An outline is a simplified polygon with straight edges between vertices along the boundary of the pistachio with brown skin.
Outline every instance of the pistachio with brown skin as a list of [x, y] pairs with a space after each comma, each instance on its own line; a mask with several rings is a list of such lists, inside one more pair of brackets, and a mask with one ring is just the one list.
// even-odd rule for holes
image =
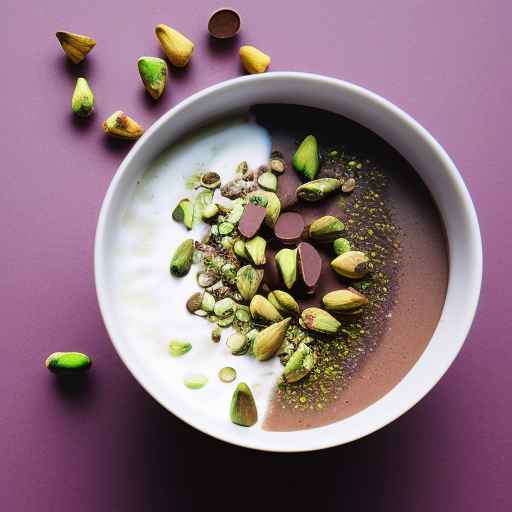
[[367, 304], [368, 302], [368, 298], [353, 288], [346, 288], [348, 289], [337, 290], [327, 293], [322, 300], [324, 306], [327, 310], [338, 311], [348, 311], [357, 309]]
[[365, 276], [369, 271], [369, 265], [368, 267], [369, 260], [365, 253], [358, 251], [348, 251], [338, 256], [331, 262], [331, 266], [335, 272], [345, 277], [353, 279], [359, 279]]

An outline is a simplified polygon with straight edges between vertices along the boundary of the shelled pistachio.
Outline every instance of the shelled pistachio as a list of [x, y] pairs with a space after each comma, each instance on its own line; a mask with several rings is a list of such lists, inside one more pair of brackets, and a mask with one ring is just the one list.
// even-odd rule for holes
[[345, 227], [342, 221], [336, 217], [328, 215], [315, 220], [311, 224], [308, 231], [310, 239], [315, 242], [324, 243], [331, 242], [340, 237], [343, 232]]
[[268, 294], [268, 299], [271, 304], [282, 314], [292, 315], [298, 315], [300, 312], [299, 306], [296, 300], [288, 293], [284, 291], [278, 290], [274, 290]]
[[190, 351], [192, 347], [191, 343], [185, 341], [179, 340], [172, 340], [169, 344], [169, 352], [172, 357], [178, 357], [182, 356]]
[[254, 340], [252, 349], [255, 356], [259, 361], [267, 360], [274, 356], [277, 351], [280, 347], [285, 337], [287, 330], [292, 318], [287, 318], [285, 319], [273, 324], [259, 332], [256, 336]]
[[250, 311], [252, 316], [255, 320], [259, 320], [265, 322], [277, 322], [283, 319], [278, 310], [264, 297], [260, 295], [255, 295], [252, 299], [250, 305]]
[[368, 304], [368, 298], [353, 288], [346, 288], [348, 289], [337, 290], [327, 293], [322, 300], [324, 306], [327, 310], [338, 311], [347, 311], [357, 309], [364, 305]]
[[301, 342], [286, 364], [283, 372], [283, 376], [286, 381], [290, 383], [296, 382], [302, 379], [311, 371], [315, 364], [316, 360], [315, 352], [305, 343]]
[[309, 202], [315, 202], [324, 198], [340, 189], [342, 184], [340, 180], [333, 178], [321, 178], [306, 183], [298, 187], [296, 192], [297, 198]]
[[235, 390], [232, 397], [230, 408], [230, 418], [233, 423], [242, 426], [249, 427], [255, 424], [258, 418], [257, 410], [255, 401], [249, 386], [245, 383], [240, 383]]
[[263, 270], [256, 269], [250, 265], [246, 265], [238, 270], [236, 278], [236, 284], [239, 291], [243, 298], [248, 302], [252, 299], [257, 292], [263, 278], [264, 272]]
[[369, 271], [369, 260], [365, 253], [358, 251], [348, 251], [338, 256], [331, 262], [331, 266], [336, 273], [345, 277], [353, 279], [358, 279], [364, 277]]
[[56, 352], [49, 355], [45, 362], [45, 365], [48, 370], [57, 375], [77, 375], [85, 373], [92, 366], [92, 361], [90, 357], [85, 354], [78, 352]]
[[326, 334], [335, 334], [341, 326], [341, 323], [328, 312], [316, 307], [311, 307], [304, 310], [301, 315], [302, 324], [307, 329]]
[[175, 208], [172, 213], [172, 217], [176, 222], [180, 222], [184, 224], [188, 229], [192, 229], [193, 219], [193, 203], [187, 198], [183, 198], [185, 199], [180, 200], [178, 204]]
[[192, 262], [194, 250], [194, 241], [191, 239], [187, 239], [178, 246], [171, 261], [170, 268], [170, 273], [177, 277], [181, 277], [185, 275], [189, 272]]
[[292, 162], [295, 169], [298, 172], [307, 180], [313, 180], [318, 172], [320, 164], [318, 150], [318, 146], [316, 138], [312, 135], [308, 135], [302, 142], [296, 151], [293, 157]]
[[266, 240], [260, 236], [256, 236], [251, 239], [245, 242], [245, 248], [250, 258], [254, 265], [259, 266], [264, 265], [266, 261], [266, 257], [265, 253], [266, 249]]
[[285, 248], [280, 250], [275, 256], [275, 260], [277, 264], [280, 273], [285, 285], [289, 289], [291, 289], [295, 283], [297, 278], [297, 249], [289, 249]]

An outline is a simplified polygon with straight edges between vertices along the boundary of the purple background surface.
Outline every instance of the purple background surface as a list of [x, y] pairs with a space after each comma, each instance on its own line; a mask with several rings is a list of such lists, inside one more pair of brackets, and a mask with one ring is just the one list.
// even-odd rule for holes
[[[272, 489], [272, 502], [287, 511], [310, 505], [322, 510], [427, 511], [503, 511], [512, 509], [512, 466], [511, 401], [512, 377], [510, 255], [512, 249], [510, 202], [512, 176], [510, 155], [512, 11], [510, 2], [495, 0], [391, 0], [336, 0], [316, 2], [232, 0], [242, 14], [243, 29], [238, 40], [223, 45], [210, 41], [205, 32], [207, 17], [218, 2], [121, 1], [87, 0], [52, 1], [2, 0], [0, 13], [2, 52], [1, 136], [2, 182], [0, 189], [0, 293], [2, 366], [0, 392], [0, 509], [7, 511], [90, 511], [193, 510], [201, 506], [267, 504]], [[343, 78], [369, 88], [401, 106], [434, 134], [456, 161], [475, 201], [483, 231], [485, 272], [480, 306], [471, 334], [461, 354], [440, 384], [416, 407], [384, 430], [350, 445], [312, 454], [277, 455], [247, 451], [206, 437], [167, 413], [143, 391], [116, 355], [108, 339], [97, 307], [93, 278], [93, 238], [100, 205], [113, 174], [130, 146], [104, 139], [99, 123], [114, 110], [123, 109], [146, 127], [183, 98], [204, 87], [241, 74], [236, 51], [241, 43], [253, 43], [272, 55], [272, 69], [309, 71]], [[149, 99], [140, 84], [135, 61], [139, 56], [160, 54], [152, 28], [161, 21], [176, 27], [197, 43], [192, 63], [186, 70], [172, 70], [168, 91], [158, 104]], [[96, 364], [86, 381], [63, 387], [42, 367], [45, 357], [53, 351], [66, 349], [90, 352]], [[78, 67], [67, 62], [53, 34], [60, 29], [91, 35], [99, 42], [87, 61]], [[96, 116], [82, 123], [72, 118], [69, 103], [76, 75], [88, 76], [97, 98]]]

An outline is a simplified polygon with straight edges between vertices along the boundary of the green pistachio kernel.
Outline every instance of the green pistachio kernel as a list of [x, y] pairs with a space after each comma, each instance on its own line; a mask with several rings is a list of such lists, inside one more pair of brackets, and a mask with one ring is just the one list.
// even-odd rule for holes
[[177, 340], [172, 340], [169, 344], [169, 352], [172, 357], [178, 357], [182, 356], [188, 352], [192, 349], [191, 343], [185, 341]]

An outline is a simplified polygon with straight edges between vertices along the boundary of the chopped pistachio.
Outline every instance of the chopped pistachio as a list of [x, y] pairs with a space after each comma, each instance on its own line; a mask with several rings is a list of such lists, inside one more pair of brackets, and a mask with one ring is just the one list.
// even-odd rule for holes
[[214, 203], [209, 203], [211, 204], [206, 205], [203, 211], [202, 216], [203, 220], [207, 221], [213, 219], [218, 215], [219, 211], [219, 207]]
[[172, 218], [177, 222], [182, 222], [188, 229], [192, 229], [193, 219], [193, 205], [191, 201], [187, 198], [180, 201], [174, 210], [172, 214]]
[[234, 314], [236, 308], [236, 304], [231, 298], [227, 297], [215, 303], [214, 310], [215, 315], [221, 318], [225, 318], [230, 316]]
[[312, 369], [316, 361], [316, 356], [313, 350], [309, 346], [302, 342], [298, 346], [296, 351], [293, 353], [285, 366], [283, 374], [286, 381], [291, 383], [299, 381], [307, 375]]
[[184, 383], [186, 387], [193, 390], [197, 390], [202, 388], [206, 385], [208, 381], [207, 377], [201, 374], [188, 374], [184, 379]]
[[188, 352], [192, 349], [191, 343], [185, 341], [177, 340], [172, 340], [169, 344], [169, 352], [172, 357], [178, 357], [182, 356]]
[[233, 355], [242, 355], [246, 353], [249, 345], [249, 341], [246, 336], [240, 333], [232, 333], [228, 338], [226, 344], [229, 349]]
[[217, 325], [212, 331], [211, 336], [213, 341], [216, 343], [220, 342], [222, 333], [222, 328]]
[[221, 183], [221, 179], [219, 174], [215, 172], [207, 172], [201, 176], [201, 186], [212, 190], [217, 188], [220, 187]]
[[343, 238], [337, 238], [333, 243], [333, 248], [336, 255], [338, 255], [342, 254], [351, 250], [351, 245], [349, 241], [347, 239]]
[[225, 367], [220, 370], [218, 374], [219, 378], [222, 382], [227, 383], [233, 382], [236, 378], [237, 374], [235, 369], [231, 367]]
[[263, 172], [258, 178], [258, 183], [263, 189], [274, 192], [277, 190], [277, 179], [275, 175], [271, 172]]
[[219, 234], [223, 235], [227, 235], [231, 233], [234, 229], [234, 225], [232, 223], [228, 222], [223, 222], [218, 226], [219, 232]]
[[234, 319], [234, 314], [231, 315], [218, 320], [218, 325], [221, 327], [226, 327], [230, 326], [233, 323]]
[[205, 291], [202, 298], [201, 309], [206, 312], [209, 313], [213, 312], [215, 304], [215, 299], [213, 295], [206, 291]]

